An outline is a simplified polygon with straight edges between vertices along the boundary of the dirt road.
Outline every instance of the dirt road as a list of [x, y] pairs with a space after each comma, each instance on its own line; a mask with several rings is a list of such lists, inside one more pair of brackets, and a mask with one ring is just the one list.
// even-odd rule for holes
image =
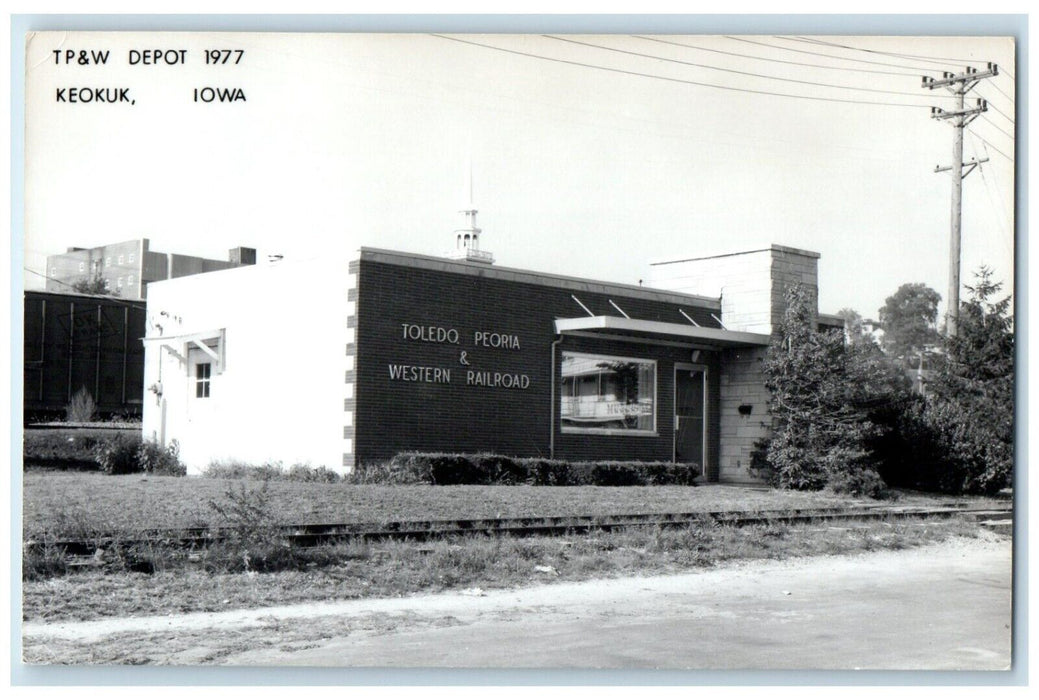
[[753, 562], [679, 575], [544, 585], [522, 590], [458, 593], [166, 617], [24, 626], [26, 644], [103, 649], [106, 643], [128, 646], [136, 663], [339, 666], [737, 669], [1005, 669], [1010, 665], [1011, 545], [1008, 538], [992, 536], [979, 540], [960, 540], [917, 549], [779, 562]]

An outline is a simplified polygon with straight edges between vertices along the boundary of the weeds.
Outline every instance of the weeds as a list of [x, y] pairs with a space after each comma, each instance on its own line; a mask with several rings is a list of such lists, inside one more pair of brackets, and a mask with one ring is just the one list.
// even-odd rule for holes
[[96, 404], [91, 394], [85, 387], [81, 387], [73, 396], [71, 400], [66, 407], [66, 421], [73, 423], [87, 423], [92, 421], [96, 413]]
[[262, 489], [253, 488], [221, 498], [228, 523], [237, 519], [241, 534], [207, 551], [180, 552], [162, 543], [136, 548], [115, 548], [105, 553], [105, 567], [65, 577], [57, 551], [44, 549], [24, 574], [24, 607], [26, 618], [77, 619], [115, 615], [158, 614], [377, 596], [389, 596], [481, 586], [487, 588], [519, 586], [537, 582], [671, 572], [710, 567], [731, 560], [773, 559], [913, 547], [959, 537], [978, 537], [978, 525], [967, 520], [849, 522], [836, 527], [814, 524], [735, 527], [704, 524], [670, 529], [651, 527], [559, 537], [454, 537], [425, 542], [346, 542], [292, 551], [276, 539], [255, 534], [265, 526]]
[[204, 559], [208, 570], [225, 572], [242, 571], [268, 571], [294, 567], [295, 557], [291, 544], [280, 535], [273, 513], [268, 480], [264, 480], [258, 489], [243, 483], [229, 486], [220, 500], [209, 500], [209, 506], [222, 524], [221, 538], [205, 550]]
[[270, 462], [259, 464], [252, 464], [235, 460], [219, 460], [211, 462], [202, 473], [202, 477], [217, 479], [245, 479], [269, 481], [286, 481], [306, 483], [338, 483], [344, 479], [339, 475], [323, 466], [314, 467], [304, 464], [294, 464], [286, 470], [280, 462]]

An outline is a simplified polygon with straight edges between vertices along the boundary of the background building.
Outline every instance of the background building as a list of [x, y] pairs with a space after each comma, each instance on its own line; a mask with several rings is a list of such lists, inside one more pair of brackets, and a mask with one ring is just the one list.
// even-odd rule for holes
[[147, 295], [147, 283], [155, 281], [180, 277], [256, 263], [256, 249], [241, 247], [230, 249], [227, 260], [215, 260], [191, 256], [149, 250], [149, 240], [145, 238], [90, 248], [69, 248], [66, 253], [48, 256], [46, 290], [57, 292], [71, 292], [76, 283], [100, 278], [107, 281], [109, 293], [128, 299], [144, 299]]

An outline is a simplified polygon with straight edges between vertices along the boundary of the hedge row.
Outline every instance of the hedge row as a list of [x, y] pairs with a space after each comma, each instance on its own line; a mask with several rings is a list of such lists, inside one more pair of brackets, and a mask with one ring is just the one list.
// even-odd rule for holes
[[87, 468], [96, 469], [98, 465], [95, 458], [95, 452], [98, 446], [113, 436], [109, 433], [54, 429], [56, 430], [27, 431], [24, 436], [23, 447], [23, 465], [28, 466], [41, 466], [65, 468]]
[[701, 471], [698, 465], [663, 462], [637, 462], [603, 461], [572, 462], [539, 458], [515, 458], [492, 454], [456, 454], [408, 452], [399, 454], [388, 462], [357, 466], [347, 478], [349, 482], [370, 484], [497, 485], [576, 486], [580, 485], [613, 486], [691, 485]]
[[139, 433], [103, 431], [59, 430], [26, 432], [23, 443], [23, 467], [35, 466], [80, 469], [95, 469], [108, 474], [144, 473], [182, 476], [186, 474], [186, 467], [179, 461], [179, 452], [176, 441], [164, 448], [150, 441], [142, 441]]

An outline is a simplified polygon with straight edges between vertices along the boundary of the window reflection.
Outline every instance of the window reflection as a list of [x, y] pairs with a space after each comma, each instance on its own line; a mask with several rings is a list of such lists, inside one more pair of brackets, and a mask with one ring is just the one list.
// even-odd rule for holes
[[619, 431], [655, 431], [655, 383], [656, 365], [654, 361], [599, 355], [565, 352], [562, 356], [562, 372], [560, 412], [562, 429], [568, 432], [614, 430]]

